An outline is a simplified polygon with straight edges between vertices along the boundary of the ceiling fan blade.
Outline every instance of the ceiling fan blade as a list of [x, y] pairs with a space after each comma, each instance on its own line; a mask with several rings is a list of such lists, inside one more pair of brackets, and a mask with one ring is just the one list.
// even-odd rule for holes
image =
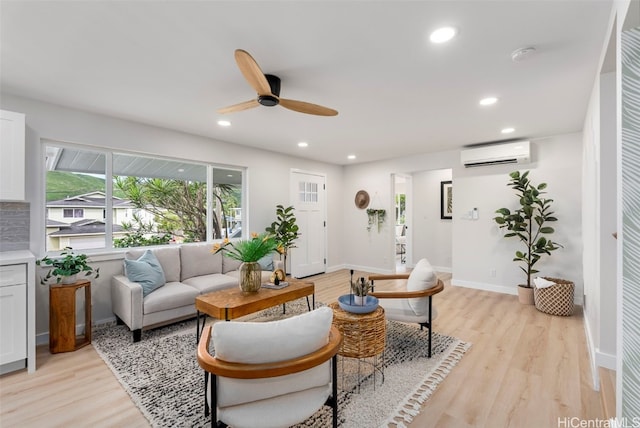
[[271, 95], [271, 89], [267, 79], [257, 63], [249, 53], [241, 49], [237, 49], [235, 52], [235, 58], [238, 66], [247, 81], [255, 90], [260, 95]]
[[222, 114], [231, 113], [245, 110], [259, 106], [258, 101], [254, 99], [230, 106], [223, 108], [218, 109], [216, 113]]
[[301, 101], [292, 100], [280, 98], [279, 103], [282, 106], [288, 109], [303, 113], [315, 115], [326, 116], [335, 116], [339, 114], [336, 110], [318, 105]]

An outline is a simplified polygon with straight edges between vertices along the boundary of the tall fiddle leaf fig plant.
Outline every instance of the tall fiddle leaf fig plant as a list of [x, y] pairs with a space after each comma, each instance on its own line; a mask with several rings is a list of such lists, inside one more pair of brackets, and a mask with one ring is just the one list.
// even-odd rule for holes
[[278, 246], [277, 251], [284, 256], [284, 265], [286, 271], [286, 262], [288, 253], [290, 248], [295, 248], [294, 242], [299, 237], [299, 228], [297, 224], [293, 206], [285, 207], [282, 205], [276, 205], [276, 220], [264, 230], [272, 235], [273, 235]]
[[516, 237], [523, 245], [524, 249], [516, 251], [513, 261], [520, 263], [520, 269], [525, 273], [527, 281], [526, 288], [532, 288], [532, 275], [539, 272], [534, 267], [543, 255], [548, 255], [563, 246], [547, 237], [555, 232], [554, 228], [547, 224], [558, 220], [551, 209], [552, 200], [542, 197], [546, 192], [542, 191], [548, 186], [545, 182], [537, 185], [532, 184], [529, 178], [529, 171], [522, 173], [515, 171], [510, 174], [510, 181], [507, 185], [514, 189], [520, 206], [513, 213], [507, 208], [501, 208], [495, 211], [499, 215], [493, 218], [500, 228], [508, 230], [503, 237], [508, 238]]

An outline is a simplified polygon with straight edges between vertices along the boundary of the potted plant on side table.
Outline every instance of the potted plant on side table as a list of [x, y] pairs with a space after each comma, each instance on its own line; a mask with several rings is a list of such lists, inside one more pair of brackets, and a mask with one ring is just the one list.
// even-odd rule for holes
[[76, 282], [78, 274], [85, 272], [83, 276], [89, 276], [94, 275], [95, 279], [99, 277], [99, 268], [95, 269], [89, 265], [88, 255], [73, 252], [72, 247], [65, 247], [58, 257], [52, 257], [46, 256], [36, 261], [37, 266], [49, 266], [50, 268], [46, 275], [40, 279], [40, 283], [44, 285], [55, 279], [56, 284], [72, 284]]
[[546, 199], [542, 197], [547, 186], [546, 182], [535, 186], [529, 179], [529, 171], [522, 173], [515, 171], [510, 174], [510, 181], [507, 185], [514, 189], [520, 206], [513, 213], [507, 208], [501, 208], [495, 211], [499, 215], [493, 218], [501, 229], [506, 229], [505, 238], [517, 238], [523, 245], [525, 249], [516, 251], [513, 260], [521, 264], [520, 269], [525, 273], [527, 282], [518, 286], [519, 302], [527, 304], [534, 304], [533, 296], [532, 275], [539, 272], [534, 267], [543, 255], [550, 255], [554, 251], [563, 246], [546, 237], [556, 231], [546, 223], [558, 221], [551, 209], [552, 199]]

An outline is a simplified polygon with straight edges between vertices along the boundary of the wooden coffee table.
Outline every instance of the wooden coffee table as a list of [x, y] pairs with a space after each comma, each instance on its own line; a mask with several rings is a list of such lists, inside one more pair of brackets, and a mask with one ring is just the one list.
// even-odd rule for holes
[[[201, 314], [208, 315], [214, 318], [227, 321], [251, 314], [267, 308], [282, 304], [285, 311], [284, 304], [302, 297], [307, 297], [307, 302], [310, 310], [315, 307], [315, 288], [313, 282], [299, 281], [288, 279], [289, 285], [279, 290], [262, 288], [257, 293], [246, 294], [236, 287], [216, 291], [198, 296], [195, 301], [195, 305], [197, 312], [197, 337], [199, 341], [200, 331], [200, 318]], [[312, 296], [313, 305], [309, 305], [308, 296]]]

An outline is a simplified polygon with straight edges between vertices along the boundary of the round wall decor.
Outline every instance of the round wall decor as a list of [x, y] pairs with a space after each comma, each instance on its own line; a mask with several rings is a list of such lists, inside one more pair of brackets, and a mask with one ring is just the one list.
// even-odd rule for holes
[[369, 195], [365, 190], [361, 190], [356, 193], [355, 198], [355, 204], [357, 208], [361, 209], [365, 209], [369, 205], [370, 199]]

